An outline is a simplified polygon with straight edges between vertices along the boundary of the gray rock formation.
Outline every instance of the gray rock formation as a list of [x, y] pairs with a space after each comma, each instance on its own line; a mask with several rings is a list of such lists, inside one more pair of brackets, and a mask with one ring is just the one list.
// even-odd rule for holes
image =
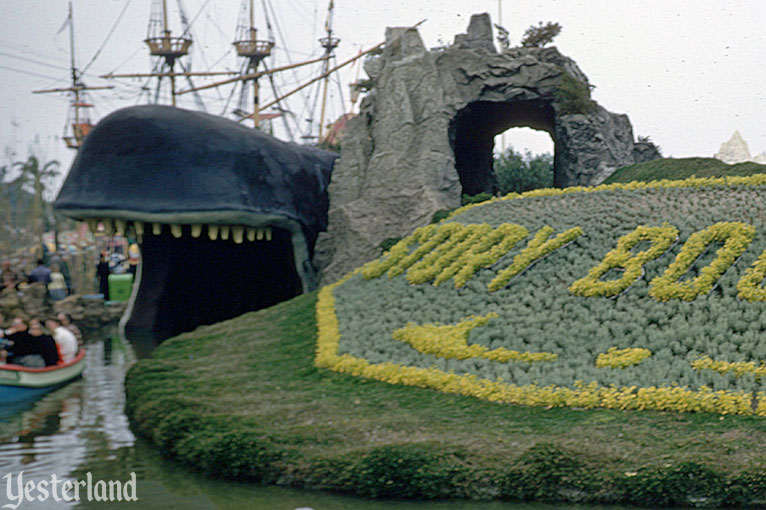
[[[494, 136], [512, 127], [528, 127], [549, 132], [555, 144], [555, 185], [562, 186], [599, 184], [617, 168], [636, 162], [635, 147], [631, 125], [626, 115], [614, 114], [589, 100], [589, 81], [573, 60], [562, 55], [556, 48], [512, 48], [498, 54], [494, 46], [489, 15], [473, 15], [467, 33], [456, 36], [453, 46], [427, 51], [416, 28], [388, 28], [383, 54], [366, 61], [365, 70], [375, 85], [361, 103], [360, 114], [347, 125], [329, 189], [330, 205], [328, 232], [319, 236], [315, 260], [323, 271], [322, 282], [329, 283], [361, 264], [380, 255], [379, 244], [386, 238], [401, 236], [429, 222], [435, 211], [459, 207], [461, 195], [498, 191], [492, 166]], [[584, 107], [572, 109], [561, 80], [577, 83], [584, 92]]]
[[14, 289], [4, 289], [0, 294], [0, 311], [6, 323], [0, 325], [8, 325], [12, 318], [19, 316], [25, 319], [34, 318], [44, 319], [61, 312], [68, 313], [79, 327], [86, 330], [99, 329], [116, 325], [125, 309], [127, 302], [111, 302], [105, 303], [103, 299], [92, 299], [77, 295], [71, 295], [60, 301], [52, 302], [47, 298], [47, 290], [45, 285], [41, 283], [33, 283], [18, 292]]

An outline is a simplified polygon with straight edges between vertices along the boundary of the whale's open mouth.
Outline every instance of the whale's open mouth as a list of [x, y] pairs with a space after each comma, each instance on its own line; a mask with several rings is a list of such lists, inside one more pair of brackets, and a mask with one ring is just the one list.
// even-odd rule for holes
[[108, 116], [89, 134], [74, 163], [54, 206], [69, 217], [87, 222], [93, 231], [100, 222], [108, 233], [126, 234], [138, 240], [141, 260], [131, 299], [121, 323], [127, 338], [148, 336], [160, 339], [272, 305], [314, 288], [317, 280], [311, 260], [317, 233], [326, 228], [327, 186], [335, 156], [329, 153], [278, 141], [262, 133], [213, 116], [166, 107], [148, 106], [123, 109]]

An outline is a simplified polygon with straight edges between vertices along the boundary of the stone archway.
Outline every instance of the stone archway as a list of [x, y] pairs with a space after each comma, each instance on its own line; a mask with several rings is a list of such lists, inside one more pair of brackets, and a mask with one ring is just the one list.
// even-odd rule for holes
[[491, 22], [487, 14], [473, 15], [467, 33], [457, 35], [451, 46], [427, 50], [416, 28], [388, 28], [383, 53], [364, 62], [372, 88], [361, 103], [360, 114], [349, 122], [341, 142], [341, 156], [335, 166], [329, 188], [329, 231], [319, 235], [315, 260], [322, 271], [322, 281], [327, 284], [380, 254], [380, 241], [409, 234], [414, 228], [429, 223], [435, 211], [459, 207], [461, 193], [473, 194], [496, 191], [492, 166], [492, 136], [511, 126], [526, 126], [547, 131], [555, 143], [555, 186], [598, 185], [617, 168], [637, 162], [631, 125], [626, 115], [615, 114], [587, 99], [587, 108], [572, 108], [567, 102], [565, 82], [589, 95], [589, 81], [573, 60], [561, 54], [556, 48], [510, 48], [498, 54], [493, 43]]
[[525, 101], [505, 102], [477, 101], [469, 104], [458, 112], [449, 124], [449, 139], [455, 158], [455, 165], [460, 181], [463, 194], [472, 195], [483, 193], [495, 194], [498, 190], [493, 168], [494, 137], [512, 127], [527, 127], [547, 132], [555, 141], [555, 112], [552, 103], [540, 100]]

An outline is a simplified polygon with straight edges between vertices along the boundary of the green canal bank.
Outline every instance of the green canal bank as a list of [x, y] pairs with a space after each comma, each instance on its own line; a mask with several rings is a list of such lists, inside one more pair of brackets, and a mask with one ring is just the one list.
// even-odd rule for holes
[[167, 340], [147, 359], [139, 361], [126, 376], [126, 412], [136, 430], [167, 456], [208, 476], [303, 488], [332, 490], [372, 498], [391, 497], [420, 499], [457, 498], [635, 504], [639, 505], [766, 506], [766, 419], [750, 416], [529, 407], [495, 404], [472, 398], [354, 378], [314, 367], [316, 292], [269, 308]]

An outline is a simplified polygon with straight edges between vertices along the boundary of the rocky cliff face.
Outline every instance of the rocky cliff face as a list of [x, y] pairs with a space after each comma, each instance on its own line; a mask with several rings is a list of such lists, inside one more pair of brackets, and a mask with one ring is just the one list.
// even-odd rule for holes
[[473, 15], [467, 33], [456, 36], [453, 46], [427, 51], [416, 28], [387, 28], [384, 53], [367, 61], [364, 68], [375, 85], [361, 103], [360, 114], [348, 124], [329, 188], [330, 206], [328, 233], [320, 235], [315, 258], [323, 272], [322, 281], [327, 284], [380, 253], [379, 244], [386, 238], [401, 236], [430, 221], [434, 211], [458, 207], [461, 195], [497, 191], [492, 164], [494, 136], [512, 127], [528, 127], [549, 132], [555, 144], [555, 185], [598, 185], [617, 168], [654, 155], [635, 147], [631, 125], [626, 115], [614, 114], [587, 99], [583, 111], [572, 111], [561, 91], [562, 79], [579, 85], [581, 90], [589, 91], [588, 79], [573, 61], [554, 48], [513, 48], [498, 54], [494, 46], [489, 15]]

